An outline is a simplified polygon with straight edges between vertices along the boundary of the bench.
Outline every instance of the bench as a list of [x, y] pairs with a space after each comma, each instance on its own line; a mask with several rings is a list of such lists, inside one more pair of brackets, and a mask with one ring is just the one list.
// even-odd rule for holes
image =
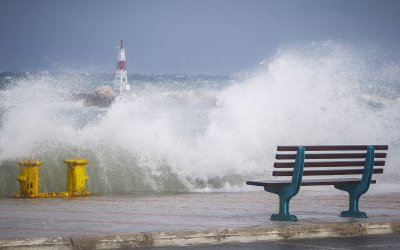
[[332, 145], [328, 146], [278, 146], [272, 176], [272, 180], [264, 181], [247, 181], [246, 185], [263, 186], [265, 191], [279, 195], [279, 213], [271, 215], [271, 220], [286, 221], [297, 221], [297, 217], [289, 213], [289, 200], [299, 192], [301, 186], [333, 185], [335, 188], [349, 193], [349, 210], [341, 212], [341, 217], [367, 218], [367, 214], [359, 210], [359, 200], [361, 196], [368, 191], [370, 184], [377, 183], [372, 178], [372, 174], [383, 174], [383, 168], [375, 168], [385, 166], [387, 145], [376, 145], [372, 146], [364, 145]]

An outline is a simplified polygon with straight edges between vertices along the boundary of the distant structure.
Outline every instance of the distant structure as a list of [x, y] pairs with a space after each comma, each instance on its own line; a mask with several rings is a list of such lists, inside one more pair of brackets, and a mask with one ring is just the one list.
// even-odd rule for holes
[[120, 46], [118, 55], [117, 68], [115, 80], [115, 86], [118, 91], [119, 89], [119, 94], [122, 95], [127, 93], [130, 92], [130, 85], [128, 84], [128, 80], [126, 66], [125, 49], [123, 46], [123, 40], [120, 41]]

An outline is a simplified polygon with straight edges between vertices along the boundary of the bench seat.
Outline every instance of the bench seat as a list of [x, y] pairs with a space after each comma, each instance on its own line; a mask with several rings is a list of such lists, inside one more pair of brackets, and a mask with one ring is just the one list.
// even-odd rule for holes
[[[360, 183], [361, 179], [359, 178], [348, 178], [346, 179], [322, 179], [308, 180], [304, 180], [301, 182], [301, 186], [306, 186], [325, 185], [346, 184], [356, 184]], [[247, 181], [246, 183], [247, 185], [260, 186], [285, 186], [290, 184], [291, 182], [290, 181], [282, 180], [273, 180], [269, 181]], [[376, 184], [376, 180], [371, 180], [371, 184]]]
[[325, 145], [321, 146], [278, 146], [271, 180], [265, 181], [247, 181], [246, 185], [263, 186], [265, 191], [279, 195], [279, 213], [271, 216], [271, 220], [296, 221], [297, 217], [289, 213], [289, 202], [299, 191], [301, 186], [333, 185], [337, 189], [348, 192], [349, 196], [349, 210], [341, 212], [341, 216], [347, 217], [364, 218], [368, 216], [363, 212], [359, 211], [359, 200], [361, 196], [367, 192], [371, 184], [375, 184], [376, 180], [371, 179], [373, 174], [382, 174], [388, 149], [388, 145]]

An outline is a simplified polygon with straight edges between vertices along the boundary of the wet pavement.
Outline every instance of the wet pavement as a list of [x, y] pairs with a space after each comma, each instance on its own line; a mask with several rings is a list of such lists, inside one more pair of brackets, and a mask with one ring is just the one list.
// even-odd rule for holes
[[[243, 250], [266, 250], [264, 249], [273, 250], [330, 250], [337, 249], [344, 250], [377, 249], [381, 250], [390, 249], [400, 249], [400, 234], [388, 234], [386, 235], [371, 235], [347, 237], [332, 237], [317, 239], [314, 238], [310, 239], [294, 239], [275, 241], [264, 241], [240, 243], [210, 244], [206, 244], [191, 246], [173, 246], [163, 247], [164, 250]], [[157, 250], [160, 248], [149, 248], [137, 248], [135, 249], [152, 250]]]
[[347, 209], [348, 198], [346, 193], [330, 188], [320, 190], [313, 188], [302, 188], [299, 194], [291, 200], [290, 212], [298, 216], [299, 222], [275, 222], [269, 220], [271, 214], [278, 211], [278, 196], [263, 191], [253, 192], [209, 193], [193, 193], [161, 195], [123, 196], [98, 196], [64, 199], [22, 199], [0, 198], [0, 238], [37, 237], [57, 237], [87, 235], [97, 235], [146, 232], [208, 230], [226, 228], [277, 227], [291, 223], [298, 225], [317, 224], [333, 222], [385, 222], [400, 221], [400, 192], [369, 192], [360, 198], [360, 209], [368, 214], [369, 218], [365, 219], [355, 219], [339, 217], [340, 211]]

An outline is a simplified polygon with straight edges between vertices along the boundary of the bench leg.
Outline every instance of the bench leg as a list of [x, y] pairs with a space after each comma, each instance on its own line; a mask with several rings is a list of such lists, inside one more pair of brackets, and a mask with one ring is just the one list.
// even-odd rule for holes
[[363, 218], [367, 218], [366, 213], [359, 211], [359, 200], [361, 196], [368, 191], [371, 181], [373, 171], [374, 163], [375, 150], [374, 146], [367, 146], [367, 155], [364, 166], [362, 178], [360, 183], [352, 185], [335, 185], [334, 187], [340, 190], [345, 191], [349, 193], [349, 210], [341, 212], [341, 216], [346, 217]]
[[359, 211], [359, 200], [361, 195], [359, 195], [349, 194], [349, 210], [341, 212], [341, 216], [344, 217], [363, 218], [367, 218], [367, 216], [365, 212], [363, 212]]
[[297, 217], [295, 215], [291, 215], [289, 212], [289, 204], [291, 197], [287, 197], [286, 195], [279, 195], [280, 204], [279, 205], [279, 214], [274, 214], [271, 216], [271, 220], [280, 221], [297, 221]]
[[295, 164], [292, 176], [292, 180], [290, 184], [286, 186], [264, 186], [265, 191], [271, 192], [277, 194], [279, 197], [279, 214], [274, 214], [271, 216], [271, 220], [284, 221], [297, 221], [297, 216], [289, 214], [289, 203], [292, 197], [294, 197], [299, 192], [303, 174], [304, 167], [305, 151], [304, 147], [298, 147], [296, 157]]

